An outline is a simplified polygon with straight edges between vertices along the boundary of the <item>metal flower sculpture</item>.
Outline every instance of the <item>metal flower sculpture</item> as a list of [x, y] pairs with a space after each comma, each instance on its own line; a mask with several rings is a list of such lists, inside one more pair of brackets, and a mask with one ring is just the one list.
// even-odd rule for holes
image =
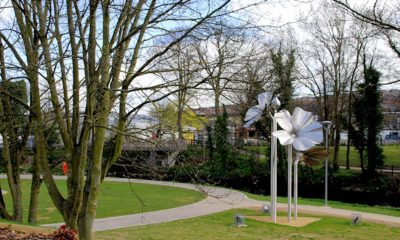
[[263, 92], [257, 96], [258, 104], [250, 108], [246, 113], [244, 120], [246, 122], [243, 126], [246, 128], [250, 127], [251, 123], [252, 124], [260, 118], [265, 108], [271, 104], [272, 97], [272, 93], [268, 92]]
[[309, 149], [317, 144], [321, 143], [323, 140], [322, 125], [314, 120], [313, 116], [311, 112], [305, 111], [297, 106], [294, 111], [292, 117], [287, 110], [283, 110], [274, 115], [279, 125], [283, 130], [273, 132], [273, 135], [279, 139], [281, 145], [285, 145], [292, 144], [294, 149], [298, 151], [305, 151]]
[[288, 145], [288, 221], [291, 222], [291, 216], [292, 180], [292, 147], [297, 151], [295, 163], [294, 164], [294, 216], [297, 220], [298, 180], [298, 164], [302, 157], [304, 152], [323, 141], [322, 125], [319, 123], [314, 121], [314, 118], [311, 112], [304, 111], [303, 109], [297, 107], [294, 111], [292, 117], [287, 110], [283, 110], [275, 114], [276, 121], [283, 130], [275, 131], [271, 134], [275, 137], [278, 138], [281, 145]]

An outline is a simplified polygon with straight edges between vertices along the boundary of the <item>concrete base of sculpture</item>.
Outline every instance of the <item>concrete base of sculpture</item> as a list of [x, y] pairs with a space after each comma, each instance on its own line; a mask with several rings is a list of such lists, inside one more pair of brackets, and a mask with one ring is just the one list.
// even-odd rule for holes
[[[296, 220], [292, 218], [292, 222], [288, 222], [287, 216], [277, 216], [277, 224], [282, 225], [294, 227], [302, 227], [307, 226], [307, 225], [318, 221], [322, 219], [321, 218], [309, 217], [298, 217], [298, 219]], [[250, 219], [258, 221], [272, 223], [272, 220], [270, 216], [246, 216], [247, 219]]]

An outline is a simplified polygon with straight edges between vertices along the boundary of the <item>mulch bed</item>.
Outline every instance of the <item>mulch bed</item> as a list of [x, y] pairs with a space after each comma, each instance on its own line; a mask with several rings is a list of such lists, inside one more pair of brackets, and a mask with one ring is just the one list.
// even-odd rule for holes
[[52, 233], [44, 233], [26, 232], [14, 230], [8, 227], [0, 227], [0, 240], [76, 240], [78, 239], [75, 231], [70, 230], [65, 228], [61, 228], [57, 230]]

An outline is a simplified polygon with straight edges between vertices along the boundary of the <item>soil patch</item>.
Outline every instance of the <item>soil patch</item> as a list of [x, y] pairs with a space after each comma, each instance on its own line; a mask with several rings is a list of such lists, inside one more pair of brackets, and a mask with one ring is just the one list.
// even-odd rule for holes
[[[292, 219], [291, 222], [288, 222], [288, 220], [286, 216], [277, 216], [277, 224], [294, 227], [303, 227], [314, 222], [321, 220], [321, 218], [309, 217], [299, 217], [295, 220], [296, 219]], [[246, 216], [246, 218], [251, 219], [258, 221], [272, 223], [272, 218], [269, 216]]]

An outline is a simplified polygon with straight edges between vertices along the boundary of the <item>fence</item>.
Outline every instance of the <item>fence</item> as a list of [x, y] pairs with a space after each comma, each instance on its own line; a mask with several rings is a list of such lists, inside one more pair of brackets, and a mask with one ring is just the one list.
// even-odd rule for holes
[[380, 172], [383, 173], [389, 174], [393, 176], [394, 175], [400, 174], [400, 168], [393, 167], [395, 166], [393, 165], [389, 166], [390, 167], [386, 166], [380, 169]]
[[400, 144], [400, 139], [395, 139], [397, 140], [393, 139], [382, 139], [381, 141], [381, 145], [393, 145]]

